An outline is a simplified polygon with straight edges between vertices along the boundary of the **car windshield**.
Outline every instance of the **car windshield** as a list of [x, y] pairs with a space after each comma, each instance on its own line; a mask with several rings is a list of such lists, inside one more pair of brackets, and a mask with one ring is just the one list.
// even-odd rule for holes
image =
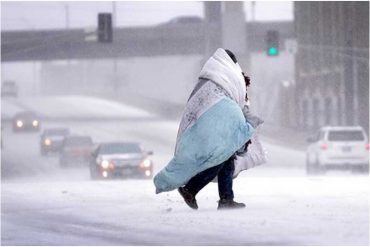
[[73, 138], [69, 138], [65, 140], [65, 145], [70, 146], [88, 146], [92, 145], [92, 141], [91, 138], [87, 137], [77, 137]]
[[330, 131], [328, 136], [328, 140], [331, 141], [362, 141], [364, 140], [364, 136], [362, 132], [363, 131], [358, 131], [354, 130], [352, 131]]
[[141, 153], [142, 151], [139, 145], [138, 144], [130, 143], [117, 143], [113, 144], [103, 144], [100, 146], [99, 153], [104, 154], [108, 154], [127, 153]]
[[61, 136], [65, 136], [69, 134], [69, 133], [68, 129], [48, 129], [50, 130], [46, 130], [45, 133], [47, 135], [54, 136], [52, 135]]

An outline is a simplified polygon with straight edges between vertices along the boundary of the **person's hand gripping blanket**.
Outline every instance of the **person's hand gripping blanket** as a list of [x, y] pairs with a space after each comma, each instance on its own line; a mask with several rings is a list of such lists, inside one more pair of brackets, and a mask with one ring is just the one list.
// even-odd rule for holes
[[245, 104], [246, 87], [243, 75], [240, 66], [231, 59], [224, 49], [219, 48], [209, 59], [205, 64], [200, 73], [198, 83], [186, 105], [179, 128], [174, 156], [167, 166], [160, 171], [154, 178], [154, 182], [157, 193], [173, 190], [185, 184], [195, 175], [211, 167], [217, 166], [227, 160], [249, 140], [254, 132], [252, 125], [245, 120], [242, 110]]

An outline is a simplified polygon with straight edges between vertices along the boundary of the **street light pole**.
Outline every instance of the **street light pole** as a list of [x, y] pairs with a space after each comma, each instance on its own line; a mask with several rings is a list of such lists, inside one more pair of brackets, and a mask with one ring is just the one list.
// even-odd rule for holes
[[281, 122], [284, 128], [285, 127], [290, 127], [290, 91], [291, 83], [289, 80], [285, 80], [281, 82], [281, 86], [280, 89], [282, 93], [281, 92], [280, 96], [282, 99], [282, 105], [280, 106], [282, 110], [281, 118]]
[[252, 14], [251, 19], [253, 23], [255, 20], [255, 9], [256, 3], [257, 2], [253, 1], [251, 3], [251, 16]]
[[[69, 11], [69, 7], [68, 3], [66, 3], [64, 4], [65, 14], [65, 21], [66, 29], [68, 30], [70, 27], [70, 22]], [[68, 57], [67, 60], [68, 68], [70, 65], [70, 61]], [[68, 54], [70, 51], [69, 46], [70, 48], [70, 46], [69, 43], [67, 48]]]
[[[114, 93], [117, 93], [118, 89], [118, 80], [117, 71], [118, 69], [117, 60], [115, 56], [113, 58], [113, 87]], [[116, 2], [114, 1], [112, 1], [112, 24], [113, 36], [116, 28], [116, 15], [117, 17], [116, 10]], [[112, 42], [112, 45], [114, 45], [114, 42]]]
[[[33, 86], [31, 90], [32, 91], [33, 89], [33, 93], [36, 95], [40, 93], [39, 90], [40, 86], [39, 85], [39, 78], [37, 73], [38, 71], [38, 64], [34, 59], [32, 62], [32, 72]], [[23, 16], [20, 20], [26, 24], [30, 29], [34, 31], [35, 30], [35, 26], [30, 24]], [[3, 67], [1, 70], [3, 71]], [[2, 63], [1, 63], [2, 65], [4, 64]]]
[[64, 6], [65, 10], [65, 19], [66, 29], [69, 29], [70, 27], [70, 23], [69, 10], [69, 6], [67, 2]]
[[116, 26], [116, 2], [114, 1], [112, 1], [112, 18], [113, 16], [112, 25], [114, 29]]

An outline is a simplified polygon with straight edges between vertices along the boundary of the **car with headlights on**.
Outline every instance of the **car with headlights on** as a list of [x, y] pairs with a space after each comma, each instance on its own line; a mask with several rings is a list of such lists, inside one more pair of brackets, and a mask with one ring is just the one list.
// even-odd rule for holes
[[12, 120], [13, 132], [26, 131], [39, 131], [40, 129], [40, 118], [34, 112], [30, 111], [24, 111], [22, 112], [16, 113]]
[[310, 144], [307, 149], [306, 158], [306, 171], [308, 175], [314, 175], [321, 174], [330, 169], [350, 170], [353, 171], [368, 172], [369, 168], [369, 142], [367, 134], [361, 126], [328, 126], [320, 129], [314, 136], [307, 139]]
[[73, 135], [69, 135], [64, 138], [60, 152], [59, 163], [61, 167], [67, 167], [72, 165], [83, 164], [88, 164], [89, 159], [94, 146], [91, 136]]
[[153, 170], [153, 161], [147, 157], [154, 153], [150, 151], [144, 151], [138, 143], [128, 142], [112, 142], [110, 143], [103, 143], [99, 144], [92, 154], [89, 164], [90, 168], [90, 174], [92, 179], [102, 179], [118, 177], [133, 178], [152, 178]]
[[70, 134], [70, 132], [68, 128], [46, 128], [48, 129], [44, 129], [40, 137], [40, 151], [41, 155], [46, 155], [49, 153], [55, 152], [59, 152], [61, 150], [64, 139], [64, 138]]

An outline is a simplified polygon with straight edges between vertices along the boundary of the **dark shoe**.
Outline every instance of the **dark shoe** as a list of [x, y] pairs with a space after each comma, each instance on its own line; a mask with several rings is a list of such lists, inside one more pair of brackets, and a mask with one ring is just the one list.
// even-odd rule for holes
[[182, 187], [179, 187], [178, 190], [180, 194], [183, 198], [188, 206], [193, 209], [198, 209], [198, 206], [195, 198], [193, 194], [189, 192], [186, 188]]
[[223, 199], [219, 200], [218, 206], [218, 210], [225, 209], [235, 209], [244, 208], [247, 206], [243, 203], [241, 203], [235, 202], [235, 201], [231, 199], [231, 200], [230, 200]]

